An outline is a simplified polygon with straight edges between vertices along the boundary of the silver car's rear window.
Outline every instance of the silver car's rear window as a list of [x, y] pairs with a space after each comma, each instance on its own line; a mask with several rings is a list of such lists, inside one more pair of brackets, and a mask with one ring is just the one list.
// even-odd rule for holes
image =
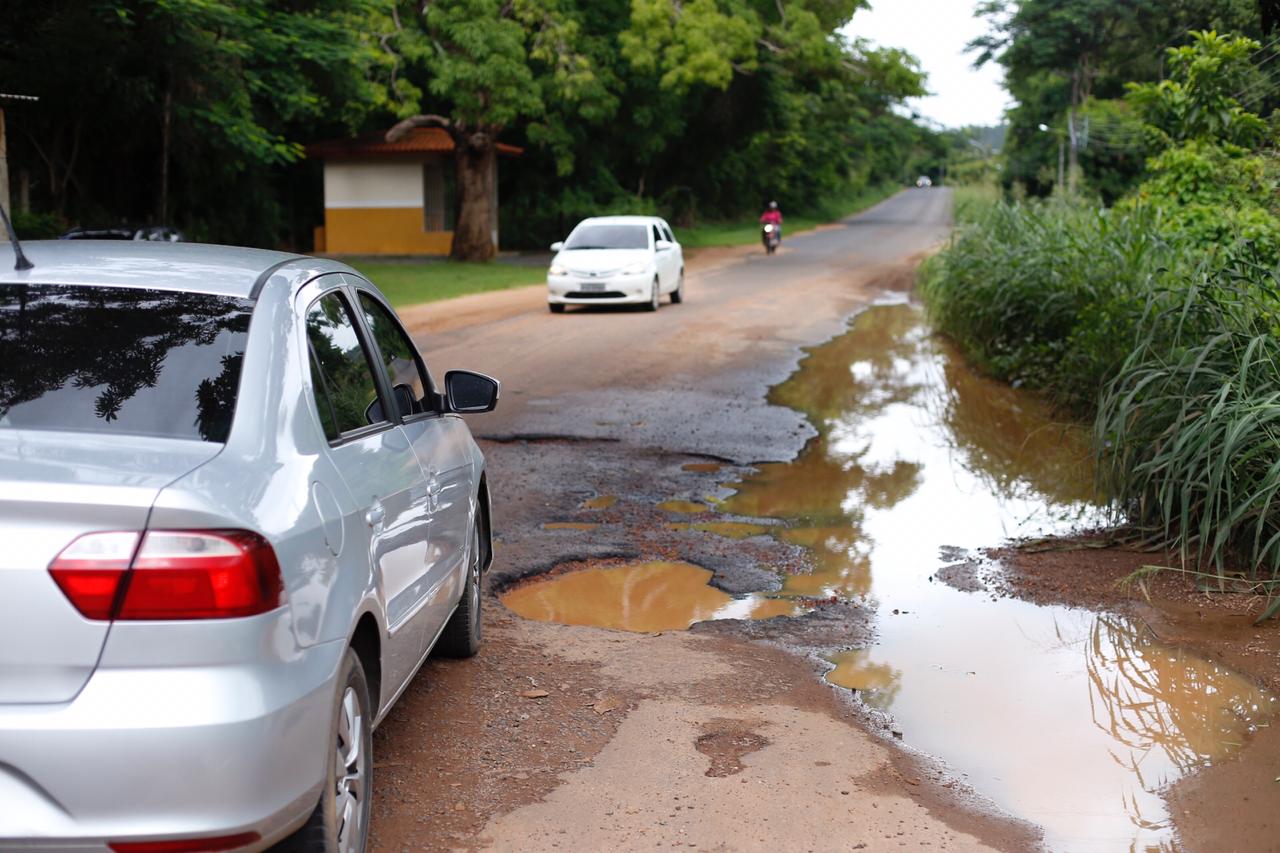
[[230, 431], [253, 304], [251, 300], [180, 291], [45, 284], [0, 284], [0, 429], [61, 430], [157, 436], [223, 442]]
[[585, 225], [578, 228], [571, 236], [564, 248], [570, 250], [601, 249], [645, 249], [649, 247], [647, 226], [641, 225]]

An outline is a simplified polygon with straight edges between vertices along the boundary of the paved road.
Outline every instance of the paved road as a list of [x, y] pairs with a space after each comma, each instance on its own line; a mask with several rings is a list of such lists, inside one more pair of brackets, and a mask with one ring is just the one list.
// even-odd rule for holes
[[[816, 677], [823, 664], [724, 630], [646, 635], [525, 622], [489, 598], [486, 605], [486, 646], [475, 660], [429, 663], [377, 734], [378, 775], [374, 830], [378, 849], [632, 850], [681, 845], [723, 850], [834, 849], [1030, 849], [1037, 833], [955, 796], [961, 786], [927, 762], [904, 754], [867, 731], [868, 719]], [[909, 289], [919, 256], [946, 238], [951, 198], [946, 190], [908, 191], [839, 224], [789, 238], [777, 257], [755, 251], [700, 268], [687, 279], [687, 303], [649, 313], [598, 309], [551, 316], [536, 291], [507, 297], [506, 310], [485, 310], [443, 332], [417, 334], [434, 372], [462, 366], [491, 373], [505, 383], [501, 409], [470, 422], [485, 449], [494, 490], [498, 549], [490, 583], [494, 589], [565, 563], [597, 559], [679, 559], [713, 570], [715, 585], [731, 593], [776, 588], [777, 575], [759, 568], [803, 565], [803, 549], [758, 537], [750, 544], [670, 529], [658, 501], [728, 493], [721, 484], [755, 461], [792, 459], [812, 431], [797, 413], [766, 404], [767, 389], [793, 372], [802, 350], [843, 330], [849, 315], [888, 290]], [[869, 619], [856, 605], [842, 605], [807, 617], [754, 624], [789, 623], [801, 637], [826, 632], [845, 641], [866, 641]], [[417, 329], [458, 303], [416, 309]], [[689, 471], [686, 465], [710, 457], [728, 463], [721, 472]], [[619, 499], [608, 511], [586, 510], [583, 500], [605, 494]], [[588, 522], [588, 530], [545, 529], [552, 522]]]
[[[759, 441], [757, 417], [739, 424], [716, 422], [724, 414], [742, 415], [761, 400], [765, 389], [792, 371], [798, 345], [817, 343], [840, 330], [847, 315], [865, 299], [867, 282], [877, 274], [937, 245], [949, 232], [950, 192], [939, 190], [903, 192], [867, 211], [838, 224], [787, 238], [780, 254], [769, 258], [761, 250], [689, 277], [684, 305], [664, 305], [656, 314], [620, 309], [572, 309], [566, 315], [550, 315], [544, 307], [501, 320], [418, 338], [435, 372], [463, 366], [493, 374], [504, 382], [502, 410], [472, 424], [480, 435], [550, 432], [613, 437], [634, 445], [648, 444], [750, 459], [790, 458], [796, 447], [768, 448]], [[681, 420], [700, 411], [706, 414], [699, 437], [660, 414], [676, 407]], [[622, 414], [647, 423], [644, 429], [619, 430], [595, 422], [617, 420]], [[697, 405], [685, 412], [672, 398], [695, 396]]]

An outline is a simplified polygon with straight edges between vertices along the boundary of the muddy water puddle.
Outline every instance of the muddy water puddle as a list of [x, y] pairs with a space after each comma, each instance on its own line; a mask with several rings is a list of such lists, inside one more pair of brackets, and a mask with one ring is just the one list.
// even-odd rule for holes
[[739, 521], [696, 520], [683, 527], [723, 536], [771, 535], [808, 550], [813, 573], [784, 576], [778, 593], [734, 598], [709, 586], [710, 571], [682, 563], [648, 563], [586, 570], [518, 588], [504, 595], [504, 604], [532, 619], [643, 631], [678, 629], [706, 619], [757, 618], [804, 613], [807, 599], [863, 600], [877, 609], [877, 644], [832, 652], [827, 681], [856, 691], [864, 703], [889, 714], [906, 744], [939, 758], [1006, 811], [1044, 827], [1051, 850], [1161, 849], [1172, 844], [1172, 827], [1161, 791], [1180, 776], [1246, 748], [1252, 730], [1271, 723], [1278, 701], [1241, 676], [1182, 649], [1161, 644], [1145, 627], [1121, 617], [960, 591], [933, 579], [938, 569], [1011, 538], [1055, 534], [1105, 521], [1095, 498], [1085, 433], [1077, 426], [1059, 424], [1037, 400], [975, 373], [946, 343], [931, 335], [917, 306], [887, 303], [859, 314], [848, 333], [810, 351], [793, 377], [773, 390], [769, 401], [802, 411], [820, 433], [792, 463], [762, 465], [716, 506], [670, 501], [659, 508], [676, 514], [726, 513]]
[[504, 605], [525, 618], [562, 624], [612, 628], [637, 632], [651, 632], [686, 629], [695, 622], [717, 619], [765, 619], [783, 615], [796, 615], [802, 606], [794, 600], [758, 596], [734, 597], [709, 585], [713, 572], [687, 563], [653, 561], [609, 567], [596, 567], [565, 574], [546, 581], [537, 581], [509, 590], [500, 597]]
[[1142, 626], [1120, 617], [963, 592], [932, 580], [935, 571], [957, 558], [1014, 537], [1053, 534], [1104, 520], [1094, 496], [1086, 437], [1079, 427], [1058, 424], [1038, 401], [975, 373], [947, 344], [930, 334], [918, 307], [899, 304], [876, 306], [857, 317], [849, 333], [811, 351], [794, 377], [773, 390], [770, 401], [803, 411], [820, 433], [793, 463], [760, 466], [719, 509], [736, 515], [771, 518], [786, 524], [779, 537], [809, 549], [814, 573], [785, 577], [782, 594], [864, 599], [877, 607], [877, 645], [831, 654], [828, 681], [857, 691], [865, 703], [891, 714], [906, 744], [940, 758], [1007, 811], [1043, 826], [1050, 848], [1062, 850], [1156, 849], [1171, 842], [1171, 825], [1160, 791], [1183, 774], [1242, 749], [1253, 729], [1270, 722], [1278, 703], [1246, 679], [1184, 650], [1163, 645]]

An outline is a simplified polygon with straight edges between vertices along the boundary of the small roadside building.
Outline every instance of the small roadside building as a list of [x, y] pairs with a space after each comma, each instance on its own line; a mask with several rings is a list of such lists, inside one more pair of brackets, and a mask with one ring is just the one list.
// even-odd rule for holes
[[[454, 174], [454, 143], [448, 132], [439, 128], [416, 128], [395, 143], [387, 142], [383, 133], [375, 132], [355, 138], [318, 142], [307, 147], [307, 157], [323, 161], [324, 224], [315, 229], [315, 252], [330, 254], [407, 255], [449, 255], [456, 210]], [[499, 155], [518, 156], [524, 152], [519, 147], [497, 144]], [[492, 231], [495, 249], [498, 244], [497, 198], [493, 201]], [[491, 182], [497, 193], [497, 174]]]

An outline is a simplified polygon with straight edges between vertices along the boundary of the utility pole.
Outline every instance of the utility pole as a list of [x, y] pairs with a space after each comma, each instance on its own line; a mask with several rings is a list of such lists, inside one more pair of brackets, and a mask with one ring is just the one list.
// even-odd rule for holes
[[0, 93], [0, 205], [8, 215], [12, 215], [8, 164], [7, 159], [7, 147], [4, 110], [2, 105], [7, 101], [25, 101], [34, 102], [39, 100], [34, 96], [8, 94]]
[[1059, 194], [1064, 194], [1066, 191], [1064, 171], [1065, 155], [1065, 141], [1060, 137], [1058, 148], [1058, 170], [1057, 185]]
[[1075, 196], [1078, 188], [1078, 181], [1079, 161], [1078, 157], [1079, 143], [1079, 134], [1076, 124], [1076, 115], [1074, 106], [1069, 110], [1068, 119], [1069, 150], [1068, 191], [1071, 196]]

